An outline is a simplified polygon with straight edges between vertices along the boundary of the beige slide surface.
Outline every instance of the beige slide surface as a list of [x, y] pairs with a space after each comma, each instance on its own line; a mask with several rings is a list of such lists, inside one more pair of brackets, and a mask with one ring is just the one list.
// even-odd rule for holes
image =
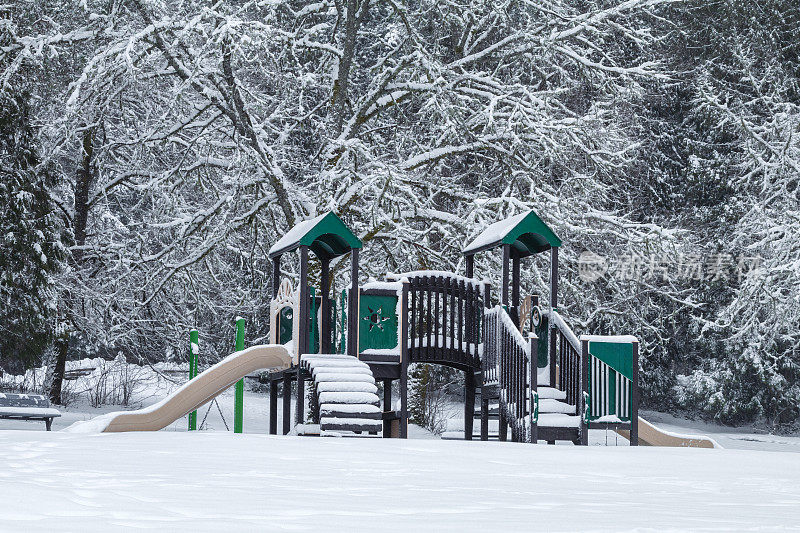
[[[665, 431], [658, 428], [640, 417], [638, 419], [638, 436], [640, 445], [651, 446], [680, 447], [717, 448], [722, 448], [718, 443], [709, 437], [696, 435], [684, 435]], [[618, 433], [629, 440], [629, 431], [625, 430], [619, 430]]]
[[205, 404], [248, 374], [263, 369], [284, 369], [289, 367], [292, 359], [287, 350], [281, 345], [258, 345], [232, 354], [192, 379], [160, 402], [141, 410], [110, 413], [97, 418], [96, 430], [104, 432], [153, 431], [162, 429], [181, 417]]

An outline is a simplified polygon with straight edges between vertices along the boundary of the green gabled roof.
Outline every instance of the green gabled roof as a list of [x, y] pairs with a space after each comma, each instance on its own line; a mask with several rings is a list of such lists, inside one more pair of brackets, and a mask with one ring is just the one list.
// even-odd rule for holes
[[492, 224], [484, 230], [468, 245], [461, 251], [465, 255], [472, 255], [479, 252], [492, 249], [509, 243], [521, 257], [527, 256], [548, 250], [553, 247], [560, 247], [562, 242], [552, 229], [547, 226], [537, 214], [532, 210]]
[[301, 222], [292, 228], [270, 248], [268, 255], [270, 259], [296, 249], [301, 246], [308, 246], [318, 257], [330, 259], [347, 253], [356, 248], [362, 248], [362, 243], [334, 212], [327, 213]]

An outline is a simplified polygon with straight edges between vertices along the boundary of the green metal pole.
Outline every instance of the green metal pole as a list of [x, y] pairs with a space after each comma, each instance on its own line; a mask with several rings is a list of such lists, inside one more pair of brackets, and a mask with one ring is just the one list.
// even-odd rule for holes
[[[244, 389], [244, 377], [235, 384], [234, 426], [234, 433], [243, 433], [243, 411]], [[236, 330], [235, 351], [240, 351], [244, 349], [244, 339], [245, 323], [244, 318], [237, 317], [236, 322]]]
[[[199, 332], [195, 329], [190, 330], [190, 347], [189, 370], [189, 380], [194, 379], [197, 374], [197, 361], [199, 354]], [[192, 431], [197, 429], [197, 411], [195, 410], [189, 414], [188, 423], [188, 430]]]

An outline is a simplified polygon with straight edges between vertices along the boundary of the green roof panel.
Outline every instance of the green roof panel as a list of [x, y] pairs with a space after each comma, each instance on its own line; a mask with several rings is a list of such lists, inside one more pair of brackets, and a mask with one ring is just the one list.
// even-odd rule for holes
[[478, 252], [492, 249], [509, 243], [521, 257], [543, 252], [553, 247], [560, 247], [562, 242], [552, 229], [547, 226], [535, 212], [531, 210], [490, 225], [482, 232], [466, 247], [461, 251], [465, 255], [472, 255]]
[[343, 255], [357, 248], [362, 248], [362, 243], [334, 212], [329, 212], [317, 217], [300, 222], [292, 228], [270, 248], [267, 257], [271, 258], [296, 249], [301, 246], [309, 246], [310, 250], [319, 257], [329, 259]]

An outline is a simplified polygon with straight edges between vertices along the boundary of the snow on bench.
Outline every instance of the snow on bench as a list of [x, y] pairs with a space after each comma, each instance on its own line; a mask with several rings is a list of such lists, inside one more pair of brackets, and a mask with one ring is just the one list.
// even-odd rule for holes
[[0, 393], [0, 419], [31, 420], [41, 420], [45, 422], [47, 431], [51, 431], [52, 420], [62, 415], [57, 409], [50, 407], [50, 402], [43, 395], [29, 394], [22, 394]]

